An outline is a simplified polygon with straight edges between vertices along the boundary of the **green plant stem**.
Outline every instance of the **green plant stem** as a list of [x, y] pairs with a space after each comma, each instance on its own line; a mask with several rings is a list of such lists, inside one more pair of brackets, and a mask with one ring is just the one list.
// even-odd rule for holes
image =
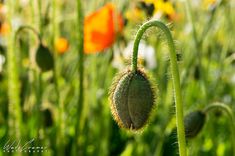
[[56, 97], [56, 101], [58, 108], [58, 113], [57, 128], [58, 130], [56, 136], [57, 134], [56, 142], [58, 151], [57, 154], [59, 155], [63, 155], [64, 153], [65, 138], [64, 133], [65, 126], [64, 123], [64, 106], [62, 101], [61, 100], [59, 88], [60, 88], [59, 85], [58, 78], [59, 80], [59, 74], [60, 72], [58, 66], [58, 55], [55, 49], [55, 45], [54, 47], [55, 41], [58, 36], [59, 31], [57, 23], [57, 0], [53, 0], [52, 5], [53, 10], [52, 15], [53, 13], [52, 20], [52, 30], [53, 34], [52, 41], [53, 48], [54, 64], [53, 72], [54, 82]]
[[84, 98], [83, 89], [84, 69], [84, 63], [83, 65], [84, 57], [84, 48], [83, 44], [84, 40], [83, 32], [84, 20], [81, 0], [77, 0], [77, 39], [78, 43], [77, 44], [79, 59], [78, 63], [79, 81], [79, 96], [77, 110], [77, 117], [75, 131], [75, 142], [76, 150], [78, 153], [79, 145], [78, 139], [80, 134], [79, 134], [81, 127], [80, 121], [81, 121], [83, 106]]
[[[41, 71], [37, 70], [36, 71], [36, 78], [35, 78], [37, 81], [36, 101], [36, 108], [35, 112], [36, 116], [36, 121], [35, 125], [37, 128], [37, 135], [38, 143], [41, 144], [42, 142], [43, 141], [41, 136], [40, 135], [40, 131], [43, 130], [41, 126], [42, 123], [41, 110], [43, 98], [43, 93], [44, 89], [43, 85], [42, 76], [43, 76]], [[36, 34], [37, 34], [39, 40], [39, 44], [43, 43], [42, 42], [42, 37], [43, 27], [42, 23], [41, 6], [41, 1], [39, 0], [37, 8], [38, 6], [39, 17], [39, 21], [38, 25], [39, 29], [39, 33], [33, 29], [28, 26], [28, 29], [30, 29]]]
[[175, 46], [173, 40], [171, 33], [167, 26], [163, 23], [159, 21], [155, 20], [153, 20], [145, 23], [141, 26], [137, 32], [134, 42], [133, 50], [132, 63], [132, 69], [135, 73], [137, 70], [137, 60], [139, 43], [145, 31], [150, 27], [155, 26], [159, 28], [165, 33], [167, 40], [167, 41], [169, 48], [170, 54], [171, 68], [173, 83], [175, 101], [176, 109], [176, 119], [177, 131], [179, 146], [179, 152], [180, 156], [185, 156], [187, 155], [186, 150], [185, 135], [183, 117], [183, 110], [182, 99], [180, 81], [179, 72], [177, 63]]
[[197, 34], [194, 20], [192, 10], [190, 3], [190, 1], [189, 0], [185, 0], [186, 12], [187, 10], [189, 22], [191, 23], [192, 31], [193, 38], [196, 51], [196, 53], [198, 57], [197, 61], [198, 60], [199, 69], [200, 69], [201, 65], [201, 41], [199, 41], [198, 36]]
[[36, 29], [31, 26], [27, 25], [23, 25], [25, 26], [20, 26], [16, 32], [15, 35], [15, 41], [17, 38], [19, 33], [23, 31], [24, 30], [29, 30], [33, 32], [36, 36], [40, 43], [41, 41], [41, 36], [37, 31]]
[[41, 115], [41, 111], [42, 95], [42, 73], [40, 72], [36, 72], [37, 75], [36, 76], [37, 81], [36, 90], [37, 88], [36, 93], [36, 113], [35, 111], [37, 122], [35, 123], [37, 127], [37, 138], [40, 138], [40, 131], [42, 120]]
[[215, 103], [209, 105], [203, 110], [206, 114], [207, 113], [215, 109], [222, 109], [225, 113], [226, 111], [226, 113], [229, 118], [231, 123], [229, 124], [231, 128], [231, 133], [232, 137], [231, 138], [233, 146], [232, 148], [233, 150], [233, 156], [235, 156], [235, 120], [233, 114], [233, 113], [230, 107], [223, 103], [219, 102], [215, 102]]
[[[191, 6], [189, 0], [185, 0], [186, 10], [187, 10], [189, 22], [191, 23], [192, 30], [194, 42], [195, 42], [195, 46], [196, 50], [199, 50], [199, 42], [195, 26], [195, 24], [194, 20]], [[199, 53], [201, 52], [199, 51], [198, 51]]]
[[43, 22], [42, 15], [42, 5], [41, 0], [38, 0], [38, 5], [37, 3], [38, 7], [38, 11], [39, 23], [39, 31], [42, 37], [43, 33], [42, 35], [43, 31], [43, 24], [42, 20]]
[[[7, 54], [6, 52], [7, 58], [7, 66], [8, 86], [8, 100], [9, 98], [8, 109], [9, 113], [8, 116], [8, 128], [9, 130], [8, 134], [10, 138], [21, 139], [21, 135], [22, 129], [21, 127], [22, 123], [22, 116], [20, 104], [20, 84], [18, 68], [17, 61], [17, 52], [19, 52], [15, 50], [14, 33], [16, 33], [12, 30], [11, 30], [8, 36], [7, 41]], [[15, 6], [13, 5], [15, 1], [9, 0], [7, 3], [8, 8], [11, 8], [8, 13], [8, 17], [7, 15], [8, 20], [11, 20], [13, 15]]]

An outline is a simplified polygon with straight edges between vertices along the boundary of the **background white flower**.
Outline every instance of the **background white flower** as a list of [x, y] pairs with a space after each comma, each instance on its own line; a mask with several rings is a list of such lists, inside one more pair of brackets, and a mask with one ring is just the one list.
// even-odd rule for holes
[[[139, 45], [138, 55], [138, 59], [141, 60], [143, 60], [145, 62], [145, 66], [150, 69], [154, 69], [156, 66], [156, 62], [155, 51], [153, 47], [149, 45], [148, 45], [143, 41], [141, 41]], [[114, 53], [114, 60], [112, 64], [115, 68], [122, 69], [125, 67], [125, 63], [123, 63], [127, 60], [130, 60], [132, 58], [132, 54], [134, 41], [130, 41], [127, 46], [120, 55], [120, 52], [116, 49]]]
[[4, 56], [0, 54], [0, 72], [2, 72], [3, 65], [5, 62], [5, 57]]

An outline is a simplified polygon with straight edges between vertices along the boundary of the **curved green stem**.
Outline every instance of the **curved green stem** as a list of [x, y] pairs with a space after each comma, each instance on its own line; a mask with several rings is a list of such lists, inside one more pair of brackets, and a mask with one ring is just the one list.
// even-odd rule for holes
[[176, 52], [175, 47], [171, 33], [167, 26], [163, 23], [159, 21], [155, 20], [153, 20], [145, 23], [140, 27], [136, 35], [134, 42], [133, 50], [132, 63], [132, 69], [135, 73], [137, 70], [137, 63], [138, 49], [141, 38], [146, 30], [150, 27], [155, 26], [161, 29], [164, 33], [166, 35], [167, 41], [169, 48], [170, 53], [171, 67], [173, 83], [174, 93], [176, 108], [176, 119], [177, 131], [179, 146], [179, 152], [180, 156], [185, 156], [187, 155], [186, 150], [185, 135], [183, 117], [183, 111], [182, 98], [181, 91], [179, 74], [176, 56]]
[[215, 103], [214, 103], [206, 107], [203, 111], [206, 113], [207, 113], [212, 110], [216, 109], [220, 109], [224, 110], [227, 114], [229, 118], [231, 123], [230, 122], [231, 129], [231, 133], [232, 137], [231, 138], [233, 146], [232, 148], [233, 150], [233, 155], [235, 156], [235, 120], [233, 114], [233, 113], [230, 107], [223, 103], [217, 102]]
[[41, 40], [41, 35], [35, 30], [36, 29], [28, 25], [23, 25], [25, 26], [20, 26], [16, 32], [15, 35], [15, 40], [16, 40], [19, 33], [24, 30], [31, 30], [36, 36], [40, 43], [42, 39]]

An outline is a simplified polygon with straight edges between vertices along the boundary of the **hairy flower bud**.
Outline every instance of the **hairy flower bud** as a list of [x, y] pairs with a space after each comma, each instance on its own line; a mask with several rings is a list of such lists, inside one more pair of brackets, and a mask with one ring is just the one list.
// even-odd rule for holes
[[155, 101], [154, 90], [150, 81], [146, 74], [145, 75], [144, 71], [138, 70], [134, 72], [130, 70], [126, 70], [128, 71], [118, 74], [118, 75], [112, 86], [110, 96], [112, 113], [114, 118], [119, 125], [120, 126], [129, 129], [133, 130], [137, 130], [141, 128], [146, 124], [149, 117]]
[[184, 122], [185, 128], [185, 132], [186, 138], [192, 138], [196, 136], [201, 130], [202, 129], [205, 122], [206, 116], [206, 114], [204, 112], [200, 111], [195, 111], [190, 113], [185, 117]]

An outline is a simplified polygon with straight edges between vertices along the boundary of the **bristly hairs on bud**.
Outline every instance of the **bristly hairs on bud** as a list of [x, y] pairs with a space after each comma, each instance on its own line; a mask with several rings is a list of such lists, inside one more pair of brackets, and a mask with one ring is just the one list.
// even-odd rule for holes
[[[153, 99], [147, 99], [144, 101], [148, 101], [151, 103], [145, 103], [150, 106], [149, 107], [141, 106], [143, 105], [138, 105], [138, 101], [137, 103], [135, 102], [140, 100], [141, 99], [137, 99], [142, 95], [136, 96], [137, 100], [132, 101], [134, 100], [128, 95], [134, 93], [132, 92], [127, 92], [133, 87], [132, 84], [133, 74], [136, 74], [129, 68], [127, 68], [127, 69], [117, 74], [113, 81], [112, 85], [109, 91], [109, 98], [111, 105], [111, 111], [114, 119], [118, 124], [120, 127], [136, 132], [141, 132], [148, 123], [150, 119], [149, 117], [150, 117], [155, 107], [156, 95], [156, 86], [151, 82], [153, 82], [151, 76], [142, 69], [138, 69], [138, 73], [140, 73], [143, 77], [149, 84], [150, 90], [152, 96], [149, 96]], [[126, 100], [130, 100], [124, 105], [120, 105], [117, 101], [116, 103], [115, 99], [118, 99], [125, 102]], [[127, 82], [124, 80], [126, 82], [123, 82], [123, 78], [126, 79], [125, 77], [129, 77], [130, 78], [129, 82], [123, 86], [121, 84]], [[120, 94], [115, 94], [116, 90], [122, 90], [121, 94], [125, 94], [121, 98], [116, 96], [120, 96]], [[141, 109], [133, 109], [133, 107], [141, 107]], [[147, 111], [147, 112], [143, 111], [141, 112], [137, 111], [140, 110], [143, 109]], [[132, 115], [136, 113], [138, 113], [134, 116]], [[143, 91], [145, 90], [141, 90], [141, 92]], [[138, 90], [136, 93], [138, 94]], [[121, 108], [124, 107], [126, 108]], [[131, 107], [130, 109], [128, 108]]]

